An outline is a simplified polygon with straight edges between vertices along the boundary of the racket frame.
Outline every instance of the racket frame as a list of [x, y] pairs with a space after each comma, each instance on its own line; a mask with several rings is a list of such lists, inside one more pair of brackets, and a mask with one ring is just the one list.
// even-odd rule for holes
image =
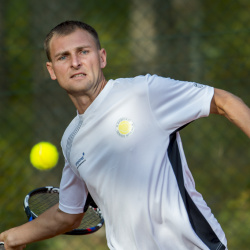
[[[58, 196], [60, 191], [59, 188], [51, 186], [47, 186], [43, 187], [37, 188], [30, 192], [25, 196], [23, 204], [24, 208], [24, 210], [27, 216], [29, 221], [31, 221], [38, 217], [40, 215], [35, 214], [30, 208], [29, 203], [30, 196], [31, 197], [36, 194], [41, 193], [58, 193]], [[100, 221], [96, 226], [84, 229], [79, 229], [77, 228], [63, 234], [70, 235], [84, 235], [93, 233], [97, 231], [102, 227], [104, 223], [104, 219], [102, 215], [101, 210], [96, 206], [92, 206], [87, 204], [86, 206], [85, 204], [84, 211], [88, 210], [86, 209], [91, 209], [99, 216], [100, 220]], [[86, 199], [88, 200], [92, 200], [93, 203], [92, 197], [91, 199]], [[84, 221], [84, 216], [83, 219]]]

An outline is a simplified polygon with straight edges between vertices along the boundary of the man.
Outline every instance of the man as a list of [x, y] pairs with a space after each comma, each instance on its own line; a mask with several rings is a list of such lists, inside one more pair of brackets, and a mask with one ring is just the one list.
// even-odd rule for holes
[[97, 33], [91, 26], [80, 22], [67, 21], [54, 28], [47, 37], [45, 43], [48, 59], [47, 68], [52, 79], [58, 81], [60, 86], [66, 91], [74, 104], [78, 113], [64, 133], [61, 144], [65, 159], [65, 164], [60, 186], [60, 198], [59, 205], [54, 206], [35, 220], [4, 232], [0, 236], [0, 241], [4, 241], [6, 249], [23, 249], [28, 243], [49, 238], [76, 228], [84, 215], [83, 210], [88, 191], [102, 211], [105, 220], [107, 241], [110, 249], [219, 249], [228, 249], [224, 233], [200, 194], [196, 191], [193, 179], [187, 165], [178, 131], [187, 124], [196, 119], [207, 116], [211, 113], [223, 115], [236, 125], [250, 138], [250, 109], [237, 97], [225, 91], [194, 83], [177, 81], [167, 78], [149, 75], [132, 78], [106, 81], [102, 71], [106, 64], [106, 51], [101, 49]]

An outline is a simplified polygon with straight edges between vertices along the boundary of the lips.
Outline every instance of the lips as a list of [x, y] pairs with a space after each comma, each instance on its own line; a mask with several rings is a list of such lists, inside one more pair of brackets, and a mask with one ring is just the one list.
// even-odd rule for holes
[[71, 78], [75, 78], [87, 76], [86, 75], [85, 73], [78, 73], [73, 75], [72, 74]]

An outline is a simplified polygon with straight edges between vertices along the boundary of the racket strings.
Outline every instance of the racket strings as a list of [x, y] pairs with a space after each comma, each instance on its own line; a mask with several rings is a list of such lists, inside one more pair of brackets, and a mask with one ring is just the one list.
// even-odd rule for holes
[[37, 193], [29, 198], [29, 204], [30, 210], [38, 216], [59, 202], [59, 200], [58, 193]]
[[81, 229], [93, 227], [100, 223], [102, 219], [101, 218], [97, 211], [96, 212], [93, 208], [89, 207], [85, 214], [83, 219], [79, 227], [77, 228], [80, 229]]
[[[39, 216], [44, 212], [59, 202], [59, 195], [58, 193], [44, 192], [39, 192], [30, 196], [28, 201], [30, 210], [37, 216]], [[96, 227], [100, 224], [103, 224], [103, 220], [101, 215], [98, 209], [97, 210], [91, 207], [89, 207], [85, 214], [81, 223], [77, 230], [84, 230], [89, 228]]]

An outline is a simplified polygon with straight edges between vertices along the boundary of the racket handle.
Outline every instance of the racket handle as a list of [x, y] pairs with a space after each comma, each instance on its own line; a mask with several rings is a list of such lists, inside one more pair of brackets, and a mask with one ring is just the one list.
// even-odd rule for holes
[[4, 246], [4, 242], [0, 242], [0, 250], [5, 250]]

